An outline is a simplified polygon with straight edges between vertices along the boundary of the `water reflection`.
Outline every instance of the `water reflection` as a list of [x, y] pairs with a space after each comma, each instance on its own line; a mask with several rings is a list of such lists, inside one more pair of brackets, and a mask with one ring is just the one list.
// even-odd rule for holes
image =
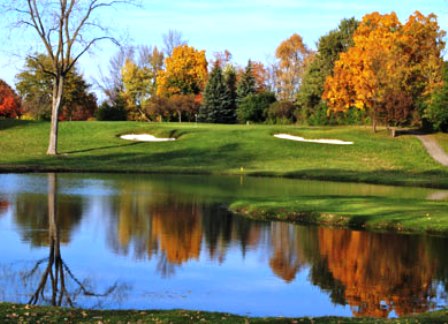
[[28, 271], [21, 271], [21, 277], [26, 286], [32, 282], [38, 283], [27, 304], [34, 304], [43, 303], [47, 305], [74, 307], [78, 296], [103, 298], [116, 294], [120, 295], [126, 290], [126, 286], [115, 283], [103, 293], [94, 292], [87, 281], [82, 281], [76, 277], [62, 257], [61, 248], [61, 243], [70, 243], [70, 233], [74, 225], [78, 223], [82, 215], [82, 206], [76, 200], [66, 201], [59, 203], [57, 174], [48, 174], [48, 208], [35, 208], [43, 202], [31, 196], [29, 200], [23, 196], [17, 201], [16, 212], [16, 221], [22, 226], [24, 238], [37, 246], [48, 246], [49, 252], [48, 256], [36, 262], [33, 268]]
[[332, 230], [322, 228], [318, 229], [318, 237], [321, 257], [325, 259], [329, 270], [335, 279], [342, 283], [345, 288], [344, 296], [347, 303], [352, 307], [355, 316], [387, 317], [391, 311], [395, 311], [397, 315], [403, 315], [428, 311], [434, 307], [432, 302], [436, 294], [436, 288], [433, 284], [438, 259], [430, 258], [425, 240], [410, 236], [402, 236], [342, 230]]
[[[229, 291], [228, 278], [217, 268], [231, 265], [236, 272], [233, 276], [247, 276], [247, 290], [251, 290], [251, 279], [269, 273], [271, 277], [263, 280], [275, 286], [274, 290], [265, 290], [268, 299], [276, 298], [276, 291], [289, 290], [289, 300], [302, 300], [308, 298], [306, 285], [320, 288], [318, 299], [323, 295], [337, 307], [349, 307], [353, 316], [369, 316], [378, 317], [399, 316], [431, 310], [447, 305], [448, 279], [448, 257], [445, 251], [448, 239], [434, 237], [384, 234], [326, 228], [298, 226], [286, 223], [253, 221], [227, 212], [225, 202], [200, 192], [188, 193], [184, 183], [179, 191], [175, 183], [114, 180], [111, 191], [97, 196], [91, 194], [94, 190], [66, 179], [50, 174], [48, 178], [48, 194], [25, 192], [18, 192], [11, 201], [14, 222], [18, 225], [18, 232], [22, 240], [35, 247], [48, 247], [48, 256], [23, 273], [22, 278], [33, 283], [33, 292], [29, 303], [43, 302], [58, 305], [72, 305], [79, 295], [100, 296], [112, 295], [125, 300], [126, 293], [143, 296], [163, 294], [159, 291], [151, 292], [138, 290], [139, 286], [159, 287], [157, 280], [162, 280], [161, 287], [184, 284], [186, 291], [207, 290], [212, 286], [222, 295]], [[110, 281], [99, 285], [104, 294], [96, 293], [92, 282], [78, 279], [62, 258], [61, 245], [68, 247], [75, 246], [74, 241], [84, 239], [86, 234], [94, 236], [95, 247], [103, 254], [113, 253], [97, 276], [122, 276], [143, 264], [151, 264], [158, 275], [148, 280], [151, 270], [146, 266], [140, 276], [135, 275], [135, 289], [125, 285], [110, 285]], [[210, 264], [216, 265], [213, 283], [207, 282], [208, 287], [202, 286], [199, 278], [210, 275]], [[79, 269], [84, 267], [83, 251], [79, 251], [78, 258], [72, 257], [69, 263]], [[148, 307], [183, 308], [183, 304], [158, 305], [157, 301]], [[179, 281], [193, 264], [195, 272], [185, 282]], [[243, 304], [247, 301], [238, 299], [243, 292], [239, 291], [228, 298]], [[131, 296], [128, 303], [124, 302], [124, 308], [136, 307]], [[117, 264], [123, 265], [116, 273], [112, 268]], [[206, 295], [214, 305], [227, 302], [218, 302]], [[262, 298], [258, 290], [251, 298]], [[328, 308], [325, 314], [333, 314], [333, 310]], [[212, 309], [217, 310], [233, 311], [225, 308]], [[92, 245], [78, 245], [88, 249]], [[270, 315], [279, 315], [273, 309]], [[3, 240], [1, 244], [13, 244]], [[292, 313], [299, 317], [303, 313]]]
[[6, 211], [7, 211], [9, 206], [9, 202], [5, 199], [1, 197], [0, 198], [0, 217], [2, 217]]

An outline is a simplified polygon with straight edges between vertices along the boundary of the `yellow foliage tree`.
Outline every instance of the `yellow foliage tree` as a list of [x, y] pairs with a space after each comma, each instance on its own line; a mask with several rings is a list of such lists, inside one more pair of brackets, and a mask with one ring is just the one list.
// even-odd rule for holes
[[208, 72], [207, 71], [207, 62], [204, 50], [200, 51], [192, 47], [185, 45], [181, 45], [173, 49], [172, 55], [165, 60], [165, 70], [160, 71], [157, 78], [157, 95], [162, 96], [169, 96], [177, 94], [198, 94], [204, 90], [206, 84]]
[[394, 126], [407, 123], [414, 115], [418, 114], [417, 106], [441, 79], [441, 67], [442, 61], [440, 53], [444, 46], [442, 39], [444, 34], [440, 30], [434, 15], [424, 16], [418, 12], [411, 16], [406, 24], [402, 25], [395, 13], [382, 15], [376, 12], [364, 16], [353, 37], [354, 45], [345, 53], [341, 53], [339, 60], [335, 64], [333, 75], [327, 78], [323, 98], [327, 103], [330, 110], [337, 112], [345, 112], [351, 107], [368, 110], [370, 114], [374, 132], [378, 121]]
[[151, 94], [152, 86], [151, 71], [145, 67], [141, 68], [135, 64], [131, 59], [127, 59], [121, 71], [124, 90], [122, 94], [128, 108], [128, 117], [130, 120], [149, 119], [143, 107], [146, 101], [150, 98]]

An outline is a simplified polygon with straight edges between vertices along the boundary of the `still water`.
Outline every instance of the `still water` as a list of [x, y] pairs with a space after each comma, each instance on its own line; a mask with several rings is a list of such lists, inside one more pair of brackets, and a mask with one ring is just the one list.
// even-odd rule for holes
[[376, 233], [306, 226], [277, 222], [258, 222], [234, 215], [227, 211], [228, 204], [238, 198], [274, 199], [278, 197], [348, 197], [352, 196], [395, 197], [402, 199], [448, 199], [445, 191], [353, 184], [339, 184], [326, 182], [228, 177], [129, 175], [63, 175], [45, 174], [21, 175], [7, 174], [0, 177], [0, 300], [25, 303], [72, 305], [85, 308], [124, 309], [183, 309], [219, 311], [255, 316], [315, 316], [330, 315], [392, 317], [438, 309], [447, 305], [448, 279], [448, 239], [438, 237]]

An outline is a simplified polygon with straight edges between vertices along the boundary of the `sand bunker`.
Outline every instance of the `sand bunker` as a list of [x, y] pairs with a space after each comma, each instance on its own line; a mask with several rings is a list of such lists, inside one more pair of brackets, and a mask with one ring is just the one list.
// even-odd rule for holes
[[306, 139], [302, 137], [294, 136], [286, 134], [275, 134], [274, 137], [282, 139], [297, 141], [301, 142], [316, 143], [324, 144], [343, 145], [352, 145], [355, 143], [351, 142], [348, 142], [340, 140], [332, 139]]
[[158, 138], [152, 135], [146, 134], [129, 134], [127, 135], [123, 135], [119, 137], [122, 139], [131, 141], [150, 142], [161, 142], [174, 141], [177, 139], [173, 138]]

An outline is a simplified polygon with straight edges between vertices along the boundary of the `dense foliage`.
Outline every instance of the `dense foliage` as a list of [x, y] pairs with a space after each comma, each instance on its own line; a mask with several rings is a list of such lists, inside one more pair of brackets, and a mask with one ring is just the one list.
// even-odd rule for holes
[[377, 12], [364, 16], [353, 37], [354, 44], [346, 53], [341, 53], [339, 59], [335, 64], [333, 76], [329, 76], [326, 81], [323, 96], [332, 111], [339, 112], [344, 112], [353, 107], [367, 111], [371, 119], [374, 131], [378, 122], [390, 126], [395, 126], [421, 123], [422, 113], [420, 108], [427, 103], [428, 95], [435, 89], [441, 78], [441, 51], [445, 45], [442, 39], [444, 35], [439, 28], [435, 15], [431, 14], [427, 16], [417, 12], [410, 16], [406, 24], [402, 24], [395, 13], [381, 15]]
[[250, 94], [241, 100], [237, 108], [237, 118], [240, 123], [255, 122], [265, 122], [267, 115], [267, 110], [276, 100], [275, 94], [268, 92], [263, 92], [258, 94]]
[[432, 94], [431, 101], [427, 108], [425, 112], [425, 117], [433, 126], [434, 130], [448, 131], [448, 62], [444, 62], [443, 69], [443, 82], [441, 86]]
[[[24, 113], [35, 119], [40, 119], [49, 120], [51, 116], [52, 106], [52, 98], [53, 78], [51, 74], [45, 72], [42, 68], [51, 68], [51, 60], [45, 55], [41, 54], [34, 57], [28, 57], [25, 64], [24, 70], [16, 76], [18, 82], [16, 85], [18, 91], [23, 100]], [[97, 108], [96, 97], [93, 93], [89, 92], [90, 86], [77, 71], [75, 66], [65, 77], [65, 88], [62, 99], [62, 108], [59, 114], [59, 120], [85, 120], [94, 116]]]
[[21, 103], [20, 99], [15, 92], [7, 83], [0, 79], [0, 117], [9, 118], [15, 118], [20, 116], [22, 112], [21, 109]]
[[[297, 119], [298, 117], [299, 122], [306, 123], [313, 125], [320, 125], [339, 122], [334, 117], [328, 118], [327, 113], [328, 107], [322, 99], [322, 95], [326, 78], [333, 73], [334, 64], [339, 57], [339, 54], [346, 51], [353, 45], [353, 41], [352, 37], [358, 25], [358, 21], [354, 18], [342, 20], [337, 29], [333, 30], [319, 39], [317, 52], [305, 69], [301, 87], [300, 87], [297, 98], [297, 104], [299, 108]], [[340, 121], [350, 123], [349, 119], [348, 121]]]
[[[164, 36], [165, 51], [152, 46], [126, 47], [110, 60], [110, 77], [103, 76], [102, 89], [107, 97], [96, 117], [100, 120], [181, 121], [197, 121], [217, 123], [254, 122], [283, 123], [296, 123], [312, 125], [358, 125], [371, 123], [375, 129], [378, 124], [389, 127], [406, 126], [429, 126], [437, 130], [447, 130], [447, 78], [442, 76], [443, 61], [441, 55], [445, 43], [435, 15], [425, 16], [418, 12], [411, 15], [406, 23], [401, 23], [395, 13], [385, 14], [375, 12], [365, 15], [361, 22], [353, 18], [342, 20], [337, 28], [320, 38], [315, 52], [308, 48], [299, 34], [294, 34], [279, 44], [275, 51], [275, 58], [268, 65], [250, 60], [244, 68], [232, 62], [232, 55], [228, 50], [214, 53], [211, 70], [207, 70], [208, 63], [204, 51], [189, 46], [180, 32], [172, 30]], [[53, 84], [52, 75], [45, 72], [50, 70], [51, 60], [43, 54], [27, 59], [24, 71], [17, 76], [18, 82], [16, 86], [23, 102], [24, 112], [30, 117], [38, 119], [50, 119], [53, 100], [52, 92]], [[65, 75], [63, 106], [59, 118], [63, 120], [79, 120], [93, 117], [96, 108], [95, 98], [89, 91], [89, 86], [75, 68]]]

